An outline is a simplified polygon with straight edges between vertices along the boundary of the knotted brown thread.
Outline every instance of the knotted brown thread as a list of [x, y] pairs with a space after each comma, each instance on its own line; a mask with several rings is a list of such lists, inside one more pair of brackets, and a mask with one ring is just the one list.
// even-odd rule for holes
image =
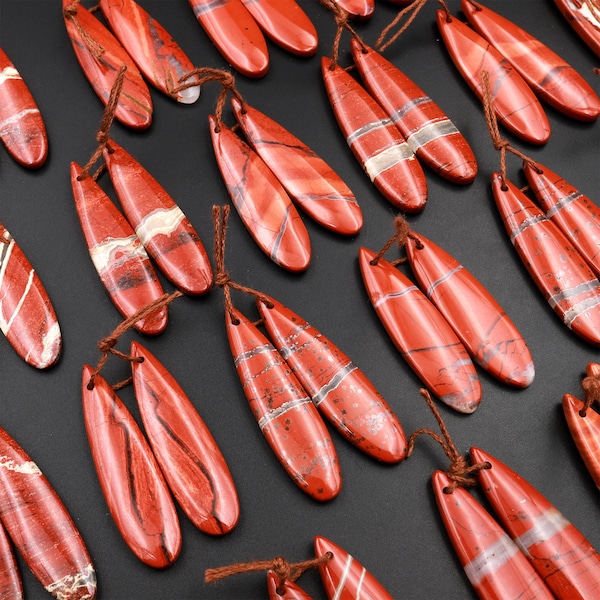
[[581, 385], [584, 392], [584, 398], [583, 407], [579, 412], [580, 417], [586, 417], [587, 411], [594, 402], [600, 403], [600, 376], [596, 375], [592, 375], [584, 378]]
[[407, 444], [407, 458], [411, 455], [414, 449], [415, 442], [417, 437], [424, 434], [428, 435], [438, 442], [451, 462], [450, 468], [445, 472], [452, 483], [444, 488], [443, 492], [451, 495], [457, 486], [468, 487], [473, 487], [477, 485], [477, 480], [473, 475], [480, 470], [491, 468], [491, 464], [487, 461], [470, 465], [464, 457], [459, 454], [441, 416], [434, 403], [429, 393], [426, 389], [421, 389], [420, 393], [425, 399], [437, 422], [441, 432], [441, 436], [427, 428], [422, 428], [412, 433]]
[[[407, 220], [402, 215], [397, 215], [394, 220], [394, 226], [396, 230], [395, 234], [389, 239], [383, 247], [369, 263], [374, 266], [378, 264], [379, 260], [384, 256], [395, 242], [399, 247], [403, 247], [407, 242], [408, 238], [414, 241], [418, 249], [424, 248], [422, 242], [410, 230], [410, 226]], [[391, 264], [396, 265], [405, 262], [406, 258], [401, 258], [390, 262]]]
[[360, 43], [363, 48], [366, 48], [361, 38], [350, 24], [350, 16], [348, 12], [338, 5], [339, 4], [333, 0], [320, 0], [321, 4], [333, 13], [334, 18], [337, 25], [336, 33], [332, 47], [330, 70], [334, 70], [338, 64], [339, 52], [339, 48], [343, 31], [345, 29]]
[[81, 37], [86, 47], [96, 59], [100, 59], [105, 51], [104, 47], [94, 39], [91, 35], [81, 24], [77, 16], [80, 0], [74, 0], [73, 2], [64, 7], [63, 12], [65, 18], [70, 20], [73, 23]]
[[[411, 24], [414, 20], [427, 1], [428, 0], [416, 0], [416, 1], [402, 9], [389, 25], [384, 28], [381, 33], [374, 46], [378, 50], [381, 52], [385, 51], [392, 43], [397, 40]], [[397, 32], [393, 33], [386, 42], [386, 38], [402, 20], [407, 13], [409, 15], [405, 23]]]
[[446, 14], [446, 20], [447, 22], [451, 22], [453, 18], [451, 13], [448, 7], [444, 1], [445, 0], [438, 0], [438, 2]]

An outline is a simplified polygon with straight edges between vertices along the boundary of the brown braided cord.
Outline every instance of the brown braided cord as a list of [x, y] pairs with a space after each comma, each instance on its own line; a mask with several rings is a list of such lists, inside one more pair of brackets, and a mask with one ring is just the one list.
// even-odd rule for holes
[[[428, 0], [416, 0], [416, 1], [403, 8], [387, 27], [383, 29], [379, 37], [375, 43], [374, 47], [381, 52], [385, 51], [389, 46], [401, 36], [412, 23], [420, 11], [424, 6]], [[397, 31], [391, 35], [386, 42], [386, 38], [402, 20], [407, 13], [409, 15], [402, 27]]]
[[73, 2], [64, 7], [63, 11], [64, 17], [73, 23], [81, 37], [86, 47], [96, 59], [100, 59], [105, 51], [104, 47], [94, 39], [91, 35], [81, 24], [77, 17], [77, 13], [79, 8], [80, 0], [74, 0]]
[[[396, 242], [399, 247], [403, 247], [406, 244], [408, 239], [412, 239], [416, 244], [418, 248], [422, 248], [422, 243], [410, 230], [410, 226], [407, 220], [401, 215], [397, 215], [394, 220], [394, 224], [395, 232], [370, 262], [371, 265], [375, 266], [379, 261]], [[395, 265], [404, 262], [404, 257], [390, 262]]]
[[595, 402], [600, 404], [600, 376], [592, 375], [584, 378], [581, 385], [584, 392], [584, 399], [583, 406], [579, 413], [580, 417], [585, 417], [590, 406]]
[[343, 31], [346, 30], [360, 43], [362, 47], [365, 47], [364, 43], [359, 35], [350, 24], [350, 16], [348, 12], [341, 7], [338, 3], [333, 0], [319, 0], [322, 5], [332, 12], [337, 26], [336, 32], [332, 46], [331, 63], [330, 70], [334, 70], [338, 63], [339, 53], [339, 48]]

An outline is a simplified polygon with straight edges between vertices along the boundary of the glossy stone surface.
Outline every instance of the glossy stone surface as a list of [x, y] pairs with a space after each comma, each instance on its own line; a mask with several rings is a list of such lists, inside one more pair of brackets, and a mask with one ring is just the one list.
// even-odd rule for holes
[[535, 488], [503, 463], [482, 450], [474, 447], [469, 450], [473, 462], [489, 462], [493, 468], [478, 471], [478, 478], [485, 495], [491, 504], [502, 526], [526, 555], [553, 594], [560, 600], [596, 598], [600, 592], [600, 556], [578, 530]]
[[[163, 295], [163, 290], [144, 248], [130, 225], [98, 184], [90, 176], [77, 180], [83, 169], [75, 163], [71, 163], [71, 180], [75, 204], [86, 242], [92, 261], [109, 296], [117, 309], [126, 319]], [[152, 314], [136, 322], [135, 326], [139, 331], [151, 335], [159, 334], [165, 329], [167, 322], [167, 307], [163, 306]]]
[[518, 387], [526, 387], [533, 382], [535, 371], [533, 361], [529, 348], [517, 328], [495, 299], [470, 272], [453, 257], [433, 242], [422, 235], [413, 233], [423, 246], [420, 250], [410, 238], [405, 247], [410, 266], [420, 287], [439, 310], [451, 326], [477, 364], [504, 383]]
[[556, 5], [569, 23], [580, 37], [596, 55], [600, 57], [600, 21], [597, 16], [592, 11], [587, 3], [583, 0], [554, 0]]
[[527, 181], [539, 204], [548, 217], [553, 221], [585, 260], [596, 276], [600, 278], [600, 208], [586, 196], [561, 177], [546, 167], [537, 163], [543, 173], [538, 173], [534, 167], [525, 162], [523, 168]]
[[22, 165], [28, 168], [39, 168], [46, 162], [48, 151], [48, 141], [45, 125], [38, 107], [32, 95], [20, 74], [4, 51], [0, 47], [0, 140], [14, 159]]
[[354, 37], [351, 41], [352, 56], [367, 90], [376, 99], [399, 129], [409, 146], [419, 159], [429, 166], [435, 173], [456, 184], [467, 184], [472, 182], [477, 174], [477, 163], [472, 150], [467, 141], [440, 107], [408, 77], [394, 65], [373, 49], [360, 44]]
[[190, 5], [198, 21], [215, 46], [227, 61], [242, 74], [252, 78], [258, 78], [263, 76], [267, 73], [269, 65], [269, 57], [266, 41], [257, 23], [240, 0], [189, 0]]
[[215, 118], [210, 115], [209, 123], [213, 147], [218, 166], [234, 206], [247, 229], [263, 252], [278, 265], [292, 272], [303, 271], [308, 267], [311, 256], [310, 240], [305, 225], [282, 185], [260, 157], [237, 135], [223, 124], [217, 132]]
[[23, 600], [23, 590], [17, 563], [15, 559], [11, 543], [3, 526], [0, 520], [0, 598], [7, 600]]
[[367, 454], [380, 461], [394, 463], [401, 461], [406, 455], [406, 440], [401, 424], [385, 400], [366, 376], [346, 355], [321, 333], [296, 314], [272, 298], [267, 298], [272, 307], [259, 300], [257, 304], [259, 312], [269, 336], [276, 348], [290, 367], [321, 413], [345, 438]]
[[582, 121], [592, 121], [600, 117], [600, 98], [584, 78], [563, 59], [536, 38], [512, 22], [479, 3], [476, 8], [469, 0], [462, 0], [461, 5], [462, 10], [472, 27], [485, 38], [505, 57], [541, 100], [570, 117]]
[[492, 191], [507, 232], [519, 256], [534, 281], [551, 307], [569, 328], [584, 340], [596, 345], [600, 345], [600, 283], [583, 259], [560, 230], [511, 182], [506, 181], [507, 189], [503, 191], [501, 176], [495, 172], [492, 176]]
[[141, 164], [130, 154], [111, 139], [110, 150], [105, 149], [104, 158], [112, 183], [126, 217], [146, 250], [166, 277], [181, 290], [192, 295], [204, 294], [210, 290], [213, 279], [212, 268], [206, 251], [198, 234], [182, 211], [167, 192]]
[[444, 489], [451, 483], [445, 472], [437, 471], [432, 475], [432, 483], [437, 505], [445, 528], [459, 560], [471, 584], [481, 599], [498, 600], [552, 600], [554, 597], [519, 548], [487, 511], [471, 495], [468, 491], [458, 485], [451, 494], [444, 493]]
[[327, 501], [336, 497], [341, 489], [341, 474], [336, 451], [330, 436], [316, 408], [287, 364], [261, 332], [238, 311], [234, 309], [238, 324], [233, 324], [228, 314], [226, 318], [227, 334], [236, 369], [251, 410], [265, 438], [286, 471], [299, 488], [316, 500]]
[[294, 582], [286, 580], [283, 582], [282, 586], [279, 586], [279, 578], [277, 576], [273, 571], [267, 571], [267, 584], [269, 596], [269, 600], [312, 600], [312, 597], [305, 592]]
[[366, 568], [343, 549], [331, 541], [321, 536], [315, 536], [314, 541], [315, 556], [320, 557], [330, 551], [333, 556], [330, 560], [319, 565], [319, 572], [328, 600], [356, 600], [360, 598], [378, 600], [392, 600], [391, 596]]
[[449, 406], [462, 413], [472, 413], [480, 403], [482, 391], [479, 378], [467, 351], [443, 316], [418, 288], [402, 273], [383, 258], [375, 265], [370, 264], [375, 256], [374, 252], [363, 247], [359, 251], [359, 262], [362, 278], [370, 300], [386, 331], [408, 364], [432, 393]]
[[352, 17], [363, 19], [371, 17], [374, 11], [375, 5], [374, 0], [333, 0], [337, 5], [348, 13]]
[[232, 98], [232, 105], [235, 116], [250, 144], [283, 185], [293, 202], [318, 223], [334, 232], [346, 235], [355, 235], [361, 229], [363, 222], [362, 212], [353, 193], [344, 182], [323, 159], [286, 129], [261, 112], [245, 103], [243, 107], [237, 98]]
[[[137, 130], [143, 130], [151, 125], [153, 107], [149, 89], [132, 59], [108, 29], [82, 5], [78, 3], [75, 17], [81, 28], [104, 50], [99, 60], [90, 50], [79, 29], [70, 17], [65, 17], [65, 26], [77, 59], [85, 75], [103, 104], [107, 103], [121, 66], [126, 65], [127, 69], [124, 77], [122, 89], [114, 117], [125, 125]], [[73, 4], [73, 0], [63, 0], [63, 9]]]
[[316, 51], [318, 44], [318, 34], [313, 24], [306, 14], [295, 0], [242, 0], [243, 4], [258, 24], [261, 29], [269, 39], [287, 51], [300, 56], [312, 56]]
[[4, 225], [0, 221], [0, 329], [19, 356], [29, 364], [40, 369], [45, 369], [55, 364], [59, 358], [62, 346], [61, 330], [53, 307], [46, 291], [38, 275], [21, 249]]
[[97, 376], [92, 390], [87, 388], [93, 369], [85, 364], [83, 369], [82, 386], [83, 414], [89, 444], [100, 486], [115, 524], [125, 542], [139, 560], [153, 568], [164, 568], [176, 561], [181, 548], [181, 534], [176, 510], [165, 480], [147, 441], [130, 413], [109, 385], [101, 376]]
[[96, 574], [85, 544], [71, 517], [57, 494], [39, 468], [24, 450], [7, 432], [0, 428], [0, 513], [3, 524], [14, 546], [38, 580], [51, 595], [60, 600], [92, 600], [96, 594]]
[[239, 502], [234, 483], [222, 453], [208, 428], [179, 384], [156, 357], [140, 344], [134, 341], [131, 345], [131, 357], [144, 358], [142, 362], [131, 362], [135, 394], [146, 434], [158, 463], [175, 498], [190, 520], [203, 532], [213, 535], [220, 535], [230, 532], [236, 525], [239, 518]]
[[456, 18], [446, 19], [446, 11], [438, 10], [436, 14], [438, 28], [450, 56], [462, 77], [479, 99], [483, 99], [482, 71], [488, 71], [492, 105], [498, 120], [499, 124], [526, 142], [539, 145], [548, 142], [551, 130], [547, 116], [533, 92], [522, 78], [504, 57], [482, 37]]
[[418, 213], [424, 209], [427, 198], [427, 185], [422, 168], [415, 155], [398, 129], [385, 112], [369, 94], [348, 72], [338, 65], [332, 70], [330, 58], [322, 57], [322, 74], [326, 91], [336, 119], [348, 145], [370, 179], [387, 200], [400, 209], [408, 213]]
[[[131, 57], [146, 79], [155, 87], [166, 95], [184, 104], [193, 104], [200, 97], [200, 88], [196, 86], [177, 92], [173, 90], [178, 87], [180, 78], [193, 70], [195, 66], [179, 45], [162, 26], [134, 0], [100, 0], [99, 6], [114, 34]], [[186, 80], [187, 84], [199, 79], [198, 78]]]

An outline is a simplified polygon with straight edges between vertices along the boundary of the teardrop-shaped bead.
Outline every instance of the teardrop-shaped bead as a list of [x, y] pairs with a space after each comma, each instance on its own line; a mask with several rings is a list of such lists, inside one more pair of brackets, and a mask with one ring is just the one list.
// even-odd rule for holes
[[[93, 263], [106, 290], [114, 304], [124, 317], [128, 318], [163, 295], [163, 290], [144, 248], [130, 225], [94, 179], [88, 175], [79, 180], [82, 170], [76, 163], [71, 163], [71, 180], [75, 204], [86, 242]], [[159, 334], [165, 329], [167, 322], [167, 307], [163, 306], [152, 314], [136, 322], [135, 326], [139, 331], [151, 335]]]
[[410, 239], [404, 247], [412, 270], [421, 288], [442, 314], [451, 326], [477, 364], [504, 383], [518, 387], [526, 387], [532, 383], [535, 373], [532, 356], [526, 343], [512, 321], [493, 297], [472, 274], [454, 258], [433, 242], [422, 235], [412, 232], [412, 236], [421, 243], [421, 248]]
[[3, 524], [16, 549], [38, 580], [51, 595], [60, 600], [79, 600], [96, 598], [96, 574], [84, 542], [71, 517], [56, 492], [38, 467], [20, 445], [4, 430], [0, 428], [0, 512]]
[[246, 103], [242, 104], [237, 98], [232, 98], [232, 105], [234, 113], [246, 137], [253, 148], [279, 180], [292, 199], [303, 211], [320, 224], [334, 232], [346, 235], [355, 235], [361, 229], [363, 222], [362, 212], [352, 192], [344, 182], [323, 159], [287, 130], [261, 112]]
[[573, 67], [544, 44], [514, 23], [479, 3], [475, 5], [469, 0], [462, 0], [461, 5], [462, 10], [472, 27], [492, 44], [510, 63], [539, 98], [557, 110], [574, 119], [582, 121], [595, 121], [600, 115], [600, 99], [594, 90]]
[[0, 520], [0, 598], [7, 600], [23, 600], [23, 589], [18, 568], [10, 541], [4, 528]]
[[166, 277], [180, 289], [186, 293], [193, 295], [203, 294], [210, 290], [213, 279], [212, 270], [208, 256], [198, 234], [180, 208], [166, 191], [146, 169], [132, 156], [111, 139], [110, 149], [106, 148], [103, 156], [112, 182], [126, 217], [146, 250]]
[[359, 262], [362, 278], [372, 305], [390, 337], [409, 365], [432, 393], [445, 403], [459, 412], [472, 413], [480, 403], [482, 391], [480, 381], [473, 364], [465, 348], [442, 315], [418, 288], [403, 274], [382, 257], [376, 264], [370, 264], [377, 254], [363, 247], [359, 251]]
[[45, 369], [55, 364], [59, 358], [62, 346], [62, 337], [60, 327], [53, 307], [46, 291], [39, 277], [20, 247], [2, 223], [0, 223], [0, 329], [19, 356], [29, 364], [40, 369]]
[[450, 481], [446, 474], [436, 470], [432, 478], [432, 483], [437, 505], [445, 528], [459, 560], [471, 584], [480, 598], [492, 600], [552, 600], [554, 597], [519, 548], [487, 511], [464, 488], [457, 486], [452, 493], [444, 493], [444, 489], [450, 485]]
[[427, 198], [427, 185], [423, 171], [415, 155], [398, 129], [382, 108], [354, 78], [344, 69], [338, 65], [333, 66], [330, 58], [322, 57], [322, 75], [330, 103], [337, 121], [348, 145], [370, 179], [387, 200], [400, 209], [408, 213], [418, 213], [424, 209]]
[[518, 137], [531, 144], [543, 144], [548, 141], [550, 134], [550, 126], [547, 116], [533, 92], [507, 60], [492, 46], [478, 34], [456, 18], [448, 18], [445, 10], [438, 10], [436, 14], [439, 31], [452, 60], [466, 82], [481, 101], [484, 93], [481, 74], [484, 70], [489, 74], [490, 100], [499, 123]]
[[234, 483], [224, 457], [208, 428], [179, 384], [156, 357], [140, 344], [134, 341], [131, 345], [131, 356], [138, 360], [131, 361], [135, 394], [145, 431], [155, 456], [172, 493], [190, 520], [205, 533], [219, 535], [227, 533], [235, 527], [239, 518], [239, 502]]
[[348, 13], [350, 17], [361, 19], [366, 19], [371, 17], [374, 11], [375, 5], [374, 0], [333, 0], [338, 6]]
[[181, 548], [181, 535], [177, 513], [167, 485], [149, 445], [131, 414], [106, 381], [100, 376], [95, 377], [93, 389], [88, 388], [93, 369], [85, 364], [83, 369], [82, 386], [83, 411], [86, 431], [99, 482], [113, 520], [125, 542], [139, 560], [153, 568], [164, 568], [176, 561]]
[[22, 165], [28, 168], [39, 168], [46, 162], [48, 151], [48, 141], [45, 125], [38, 107], [30, 91], [19, 72], [4, 51], [0, 47], [0, 140], [14, 159]]
[[579, 531], [538, 491], [509, 467], [479, 448], [470, 448], [472, 462], [490, 462], [491, 468], [477, 471], [481, 487], [503, 527], [528, 558], [553, 594], [560, 600], [587, 599], [597, 597], [600, 592], [600, 556]]
[[337, 496], [341, 489], [341, 475], [336, 451], [330, 436], [316, 408], [282, 357], [260, 331], [238, 311], [234, 308], [234, 316], [227, 315], [227, 333], [236, 369], [252, 412], [264, 436], [288, 474], [300, 489], [316, 500], [327, 501]]
[[[194, 65], [179, 45], [162, 26], [134, 0], [100, 0], [99, 6], [113, 32], [147, 80], [158, 90], [181, 103], [193, 104], [200, 97], [200, 87], [196, 86], [176, 91], [182, 77], [194, 70]], [[199, 80], [196, 76], [187, 80], [186, 83], [192, 83]]]
[[269, 570], [267, 573], [267, 583], [269, 596], [269, 600], [312, 600], [312, 597], [305, 592], [294, 582], [286, 580], [280, 585], [279, 578], [273, 571]]
[[310, 240], [305, 225], [282, 185], [260, 157], [229, 128], [220, 123], [218, 128], [214, 117], [210, 116], [209, 121], [212, 143], [218, 166], [234, 206], [247, 229], [263, 252], [280, 266], [292, 272], [303, 271], [308, 267], [311, 256]]
[[493, 173], [492, 178], [492, 188], [495, 201], [513, 245], [532, 278], [553, 310], [574, 333], [592, 344], [600, 345], [600, 282], [560, 230], [511, 182], [503, 179], [499, 173]]
[[587, 2], [580, 0], [553, 0], [560, 11], [579, 36], [598, 57], [600, 57], [600, 19]]
[[379, 53], [354, 38], [351, 41], [352, 56], [367, 90], [384, 109], [403, 135], [408, 145], [419, 159], [439, 175], [456, 184], [467, 184], [473, 181], [478, 171], [475, 157], [469, 144], [441, 108], [407, 76]]
[[401, 424], [385, 400], [366, 376], [346, 355], [321, 333], [296, 314], [272, 298], [265, 297], [257, 302], [259, 312], [270, 338], [321, 413], [345, 438], [367, 454], [380, 461], [394, 463], [401, 461], [406, 455], [406, 440]]

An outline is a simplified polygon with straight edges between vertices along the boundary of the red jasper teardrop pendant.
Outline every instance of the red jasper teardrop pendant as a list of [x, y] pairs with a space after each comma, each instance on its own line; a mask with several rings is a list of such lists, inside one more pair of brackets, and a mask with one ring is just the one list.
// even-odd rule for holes
[[596, 55], [600, 57], [600, 19], [597, 14], [585, 0], [554, 0], [561, 13], [579, 36]]
[[32, 95], [20, 74], [4, 51], [0, 47], [0, 140], [14, 159], [23, 166], [30, 168], [39, 168], [46, 162], [48, 150], [48, 142], [46, 130], [40, 111]]
[[247, 229], [263, 252], [280, 266], [292, 272], [303, 271], [308, 267], [311, 255], [310, 240], [305, 225], [282, 185], [260, 157], [229, 128], [222, 124], [217, 128], [215, 117], [209, 116], [209, 123], [213, 147], [218, 166], [234, 206]]
[[237, 98], [232, 98], [232, 105], [235, 116], [250, 144], [279, 180], [292, 199], [303, 211], [320, 224], [334, 232], [346, 235], [355, 235], [361, 229], [363, 221], [362, 212], [353, 194], [344, 182], [326, 163], [301, 141], [280, 125], [262, 113], [246, 103], [242, 104]]
[[[83, 169], [75, 163], [71, 163], [71, 179], [75, 204], [86, 242], [93, 263], [108, 294], [116, 307], [126, 319], [159, 298], [164, 294], [162, 288], [143, 246], [130, 225], [98, 184], [89, 175], [79, 179]], [[167, 307], [163, 306], [152, 314], [136, 322], [134, 327], [145, 334], [154, 335], [161, 333], [165, 329], [167, 322]]]
[[135, 340], [131, 345], [132, 367], [134, 389], [145, 431], [153, 451], [171, 491], [186, 514], [199, 529], [211, 535], [220, 535], [230, 532], [236, 525], [239, 518], [239, 504], [236, 490], [226, 462], [208, 428], [179, 384], [155, 356]]
[[528, 558], [553, 594], [560, 600], [586, 599], [596, 597], [600, 591], [600, 557], [583, 535], [539, 492], [520, 476], [500, 461], [478, 448], [472, 447], [469, 452], [473, 462], [489, 462], [492, 468], [479, 470], [477, 474], [482, 489], [504, 528]]
[[333, 555], [330, 560], [319, 564], [318, 568], [325, 591], [329, 600], [355, 600], [359, 598], [382, 600], [392, 600], [391, 596], [368, 570], [352, 556], [333, 542], [321, 536], [315, 536], [314, 540], [315, 556], [320, 557], [329, 552]]
[[437, 505], [445, 528], [459, 560], [471, 584], [481, 599], [514, 600], [552, 600], [554, 597], [519, 548], [487, 511], [464, 488], [457, 486], [451, 494], [443, 492], [451, 483], [445, 472], [437, 471], [433, 474], [432, 483]]
[[60, 600], [94, 600], [96, 593], [96, 574], [86, 547], [71, 517], [57, 494], [39, 468], [24, 450], [7, 432], [0, 428], [0, 514], [5, 528], [14, 545], [35, 576], [50, 594]]
[[17, 563], [16, 562], [11, 544], [5, 530], [0, 520], [0, 598], [7, 600], [23, 600], [23, 590]]
[[322, 57], [322, 74], [329, 101], [341, 130], [350, 148], [368, 176], [384, 197], [396, 207], [408, 213], [418, 213], [424, 209], [427, 198], [427, 185], [423, 171], [415, 155], [398, 129], [385, 112], [360, 84], [344, 69], [338, 65], [334, 65], [328, 57]]
[[409, 365], [432, 393], [449, 406], [462, 413], [472, 413], [480, 403], [482, 391], [480, 381], [473, 364], [465, 348], [442, 315], [417, 287], [403, 274], [382, 257], [374, 264], [375, 253], [363, 247], [359, 251], [359, 262], [362, 278], [372, 305], [390, 337]]
[[334, 0], [334, 3], [348, 13], [350, 17], [361, 19], [366, 19], [371, 17], [374, 11], [375, 5], [374, 0]]
[[212, 270], [208, 256], [198, 234], [179, 207], [162, 187], [137, 160], [111, 139], [110, 148], [105, 148], [103, 156], [112, 182], [125, 215], [145, 249], [168, 279], [184, 292], [193, 295], [203, 294], [209, 291], [213, 282]]
[[99, 375], [95, 378], [93, 388], [88, 388], [93, 369], [85, 364], [83, 369], [82, 388], [84, 422], [99, 482], [112, 517], [124, 541], [139, 560], [153, 568], [164, 568], [175, 562], [181, 549], [181, 534], [176, 510], [162, 473], [148, 444], [137, 424], [127, 409], [106, 381]]
[[336, 451], [329, 434], [316, 408], [288, 366], [272, 345], [255, 326], [234, 308], [234, 315], [226, 317], [227, 334], [236, 369], [251, 409], [265, 438], [286, 471], [299, 488], [316, 500], [327, 501], [337, 497], [341, 488], [341, 475]]
[[267, 573], [267, 583], [269, 596], [269, 600], [312, 600], [312, 597], [302, 590], [296, 583], [286, 580], [280, 584], [279, 578], [273, 571], [269, 570]]
[[40, 369], [48, 368], [55, 364], [59, 358], [62, 346], [62, 337], [56, 314], [42, 282], [25, 255], [6, 228], [0, 222], [0, 329], [19, 356], [29, 364]]

